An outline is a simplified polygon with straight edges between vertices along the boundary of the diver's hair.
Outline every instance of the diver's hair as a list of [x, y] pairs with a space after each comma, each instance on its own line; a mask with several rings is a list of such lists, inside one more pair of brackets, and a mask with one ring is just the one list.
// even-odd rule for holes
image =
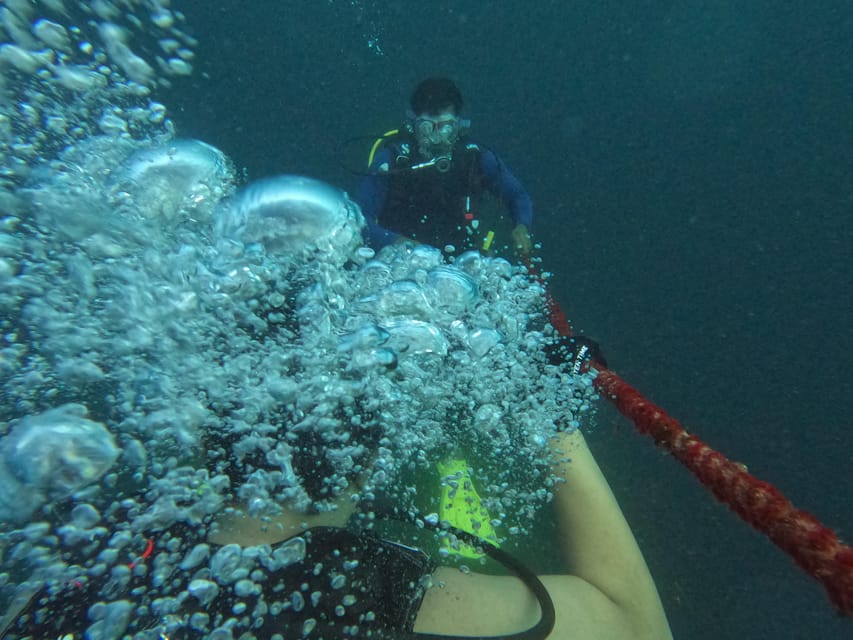
[[414, 90], [410, 98], [410, 108], [416, 114], [424, 114], [434, 115], [449, 107], [453, 107], [455, 113], [459, 114], [463, 106], [462, 94], [454, 82], [447, 77], [429, 77], [420, 82]]

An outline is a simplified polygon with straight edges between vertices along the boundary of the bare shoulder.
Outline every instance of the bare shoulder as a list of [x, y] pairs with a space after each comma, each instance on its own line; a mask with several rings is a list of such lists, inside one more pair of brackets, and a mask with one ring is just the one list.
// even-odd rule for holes
[[[428, 591], [418, 614], [415, 631], [442, 634], [471, 635], [500, 635], [522, 631], [536, 624], [540, 617], [540, 611], [534, 596], [519, 579], [509, 576], [491, 576], [474, 573], [465, 574], [454, 568], [440, 566], [433, 575], [434, 585]], [[595, 640], [641, 638], [630, 627], [629, 622], [617, 605], [589, 583], [571, 575], [552, 575], [540, 577], [555, 604], [556, 614], [555, 628], [550, 638], [579, 637]]]

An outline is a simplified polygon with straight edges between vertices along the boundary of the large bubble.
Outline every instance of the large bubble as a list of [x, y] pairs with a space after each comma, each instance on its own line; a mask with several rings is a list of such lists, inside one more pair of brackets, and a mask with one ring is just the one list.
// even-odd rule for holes
[[343, 192], [326, 183], [307, 177], [291, 175], [281, 175], [256, 181], [243, 188], [229, 201], [222, 204], [217, 221], [218, 232], [222, 237], [248, 243], [259, 243], [268, 254], [299, 256], [316, 249], [328, 254], [337, 254], [346, 259], [360, 240], [360, 230], [364, 223], [359, 207]]
[[87, 419], [85, 406], [77, 405], [66, 405], [37, 415], [26, 417], [13, 427], [10, 433], [0, 439], [0, 520], [25, 521], [44, 501], [61, 499], [98, 480], [113, 464], [118, 456], [115, 438], [104, 425]]
[[200, 223], [208, 223], [217, 204], [226, 194], [234, 179], [234, 167], [223, 152], [204, 142], [192, 139], [176, 139], [168, 143], [137, 151], [128, 157], [112, 177], [114, 198], [127, 198], [131, 206], [142, 215], [157, 215], [166, 225], [181, 219], [187, 219]]

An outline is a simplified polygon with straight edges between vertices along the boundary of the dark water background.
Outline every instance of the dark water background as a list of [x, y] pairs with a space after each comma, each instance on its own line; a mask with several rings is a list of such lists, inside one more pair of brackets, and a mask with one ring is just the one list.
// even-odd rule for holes
[[[849, 412], [853, 385], [853, 5], [848, 1], [592, 2], [334, 2], [184, 0], [180, 3], [200, 40], [198, 74], [166, 97], [182, 135], [199, 137], [225, 150], [253, 178], [281, 172], [302, 172], [352, 189], [357, 179], [338, 165], [342, 140], [398, 125], [412, 86], [425, 75], [440, 73], [455, 77], [466, 96], [475, 137], [495, 148], [531, 191], [545, 266], [554, 272], [553, 289], [579, 330], [601, 340], [612, 367], [716, 448], [733, 457], [853, 543], [853, 421]], [[647, 556], [677, 638], [850, 638], [853, 622], [837, 617], [818, 583], [801, 572], [788, 557], [717, 503], [691, 476], [607, 408], [590, 440]], [[383, 56], [368, 44], [377, 35]]]

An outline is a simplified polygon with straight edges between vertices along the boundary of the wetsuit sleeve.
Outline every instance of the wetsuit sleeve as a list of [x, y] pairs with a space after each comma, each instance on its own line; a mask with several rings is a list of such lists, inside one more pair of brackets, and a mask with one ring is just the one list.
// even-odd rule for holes
[[525, 225], [528, 230], [532, 230], [533, 216], [532, 202], [529, 195], [521, 183], [498, 157], [491, 150], [485, 149], [480, 155], [481, 168], [485, 176], [488, 189], [496, 196], [506, 202], [511, 215], [515, 223]]
[[380, 226], [378, 219], [386, 203], [391, 177], [380, 172], [379, 168], [384, 162], [390, 165], [391, 155], [389, 149], [381, 149], [375, 156], [373, 162], [369, 168], [370, 175], [363, 178], [358, 187], [355, 196], [355, 200], [360, 207], [367, 223], [363, 235], [366, 244], [377, 250], [396, 241], [401, 235]]

